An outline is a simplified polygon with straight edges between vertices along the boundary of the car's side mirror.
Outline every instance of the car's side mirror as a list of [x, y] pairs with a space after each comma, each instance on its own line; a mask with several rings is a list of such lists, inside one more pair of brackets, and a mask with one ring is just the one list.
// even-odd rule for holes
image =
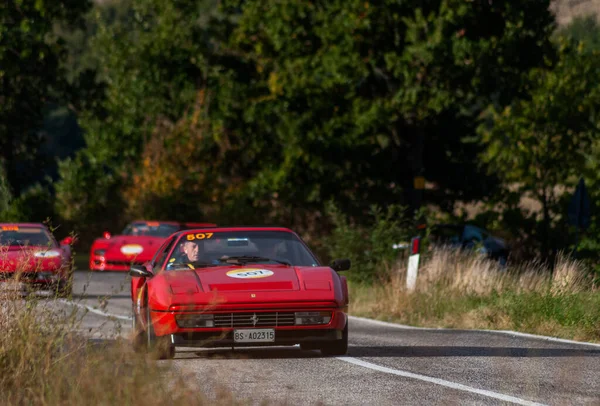
[[110, 239], [111, 237], [111, 236], [110, 232], [106, 231], [104, 231], [103, 236], [106, 239]]
[[69, 236], [67, 237], [66, 237], [60, 241], [60, 245], [63, 246], [74, 244], [75, 240], [73, 237]]
[[141, 265], [132, 265], [130, 268], [129, 275], [135, 277], [149, 278], [153, 276], [152, 272], [148, 271], [146, 267]]
[[350, 259], [336, 259], [331, 263], [330, 267], [336, 271], [337, 272], [345, 271], [350, 269], [351, 265], [351, 263]]

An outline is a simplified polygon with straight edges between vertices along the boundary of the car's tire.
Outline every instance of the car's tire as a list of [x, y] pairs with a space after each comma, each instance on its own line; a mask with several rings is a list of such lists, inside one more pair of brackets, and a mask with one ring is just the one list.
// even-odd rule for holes
[[136, 304], [132, 304], [132, 329], [133, 333], [132, 338], [132, 344], [133, 348], [136, 353], [143, 353], [147, 351], [147, 346], [146, 335], [142, 325], [140, 322], [136, 313], [134, 310]]
[[150, 308], [148, 304], [146, 306], [148, 324], [147, 333], [147, 347], [148, 351], [152, 358], [157, 359], [170, 359], [174, 358], [175, 354], [175, 347], [170, 341], [168, 336], [156, 336], [150, 316]]
[[343, 330], [342, 339], [322, 344], [320, 348], [321, 354], [325, 356], [337, 356], [346, 355], [348, 348], [348, 324], [347, 322]]

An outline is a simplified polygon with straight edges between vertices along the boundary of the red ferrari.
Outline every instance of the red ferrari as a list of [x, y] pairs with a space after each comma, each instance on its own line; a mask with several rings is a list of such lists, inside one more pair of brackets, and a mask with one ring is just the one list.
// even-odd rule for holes
[[350, 259], [335, 260], [330, 266], [322, 264], [298, 235], [289, 229], [277, 227], [219, 227], [180, 231], [169, 237], [147, 264], [133, 265], [130, 270], [134, 336], [133, 341], [135, 350], [155, 350], [160, 358], [173, 358], [176, 347], [236, 347], [251, 346], [298, 345], [305, 350], [320, 350], [323, 355], [342, 355], [347, 352], [348, 342], [347, 306], [349, 301], [346, 277], [337, 274], [350, 268]]
[[217, 225], [209, 223], [184, 223], [169, 221], [134, 221], [126, 226], [121, 235], [111, 236], [109, 232], [105, 232], [102, 238], [96, 239], [91, 247], [89, 265], [91, 271], [128, 271], [132, 264], [142, 264], [150, 260], [167, 237], [176, 232], [181, 230], [199, 227], [211, 227]]
[[67, 237], [58, 243], [50, 231], [43, 223], [0, 223], [0, 281], [17, 280], [31, 287], [50, 288], [57, 291], [58, 296], [67, 297], [71, 294], [72, 286], [72, 253], [70, 245], [74, 242], [72, 237]]

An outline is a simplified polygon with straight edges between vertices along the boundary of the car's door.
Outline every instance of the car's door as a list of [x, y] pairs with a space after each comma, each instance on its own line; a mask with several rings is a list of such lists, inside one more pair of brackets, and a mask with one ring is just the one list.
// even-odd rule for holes
[[[169, 253], [177, 237], [173, 236], [164, 242], [156, 252], [152, 259], [144, 265], [147, 270], [155, 274], [157, 272], [164, 261], [164, 257]], [[147, 282], [146, 278], [132, 276], [131, 285], [131, 296], [134, 303], [134, 308], [138, 315], [144, 317], [140, 313], [145, 304], [143, 298], [144, 288]]]

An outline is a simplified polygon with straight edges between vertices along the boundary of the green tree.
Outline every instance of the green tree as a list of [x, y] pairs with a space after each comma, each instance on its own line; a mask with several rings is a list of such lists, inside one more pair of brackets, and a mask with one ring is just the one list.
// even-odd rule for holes
[[81, 22], [81, 17], [91, 4], [86, 0], [15, 0], [1, 2], [0, 7], [0, 159], [4, 165], [8, 181], [17, 196], [22, 188], [30, 183], [31, 174], [44, 165], [37, 152], [44, 140], [36, 131], [42, 124], [43, 108], [48, 101], [58, 96], [64, 89], [64, 73], [60, 67], [59, 60], [64, 57], [65, 49], [62, 42], [53, 33], [53, 24], [63, 22], [70, 25]]
[[[81, 106], [80, 121], [85, 131], [86, 149], [74, 159], [63, 162], [60, 167], [61, 179], [57, 186], [57, 208], [68, 220], [93, 223], [106, 211], [121, 210], [121, 214], [154, 215], [159, 210], [166, 217], [197, 216], [192, 208], [181, 211], [186, 195], [171, 188], [164, 189], [165, 179], [172, 179], [175, 173], [181, 174], [183, 168], [199, 168], [200, 172], [185, 173], [186, 185], [202, 186], [203, 170], [209, 172], [229, 151], [240, 150], [230, 146], [222, 124], [230, 113], [226, 103], [221, 105], [221, 94], [239, 103], [240, 95], [229, 86], [227, 64], [236, 59], [219, 53], [220, 38], [225, 37], [231, 23], [217, 11], [215, 0], [166, 2], [158, 0], [129, 0], [97, 6], [90, 17], [94, 30], [72, 39], [75, 47], [79, 50], [89, 34], [88, 43], [95, 62], [90, 67], [73, 60], [72, 67], [75, 71], [86, 72], [96, 67], [100, 68], [97, 78], [103, 85], [104, 97], [99, 104]], [[155, 173], [143, 164], [153, 147], [170, 138], [176, 139], [160, 153], [160, 162], [181, 166], [175, 169], [163, 168], [167, 172]], [[182, 154], [181, 148], [171, 148], [179, 135], [183, 141], [198, 139], [189, 145], [194, 162], [182, 162], [184, 156], [189, 158], [188, 150]], [[209, 122], [208, 128], [203, 129], [201, 140], [193, 134], [195, 125], [185, 126], [187, 120]], [[237, 166], [236, 160], [227, 158], [230, 162], [224, 166], [226, 172]], [[202, 109], [195, 108], [200, 93], [205, 95]], [[163, 202], [152, 211], [145, 202]], [[123, 191], [131, 200], [125, 206], [116, 204], [124, 201]], [[159, 132], [170, 131], [170, 126], [176, 127], [174, 136]], [[152, 186], [137, 194], [139, 185]], [[108, 190], [115, 199], [104, 199]], [[110, 176], [106, 177], [104, 168], [110, 168]], [[172, 199], [167, 190], [172, 191], [176, 196]], [[215, 120], [206, 120], [209, 113]]]
[[486, 148], [482, 158], [507, 186], [511, 186], [518, 195], [529, 195], [539, 202], [542, 208], [542, 255], [547, 256], [552, 248], [550, 243], [551, 229], [565, 214], [561, 199], [562, 193], [561, 186], [574, 185], [586, 170], [586, 159], [593, 141], [597, 138], [599, 127], [598, 106], [600, 102], [600, 52], [586, 53], [582, 45], [562, 38], [558, 46], [559, 54], [558, 61], [551, 66], [532, 70], [528, 77], [532, 84], [529, 97], [516, 101], [504, 109], [490, 111], [489, 122], [481, 126], [482, 140]]
[[494, 183], [494, 176], [486, 177], [473, 162], [480, 146], [464, 143], [464, 139], [475, 134], [474, 118], [490, 103], [504, 105], [523, 92], [523, 72], [542, 64], [544, 57], [553, 53], [549, 37], [555, 25], [545, 0], [495, 2], [433, 1], [317, 1], [283, 0], [267, 4], [261, 1], [230, 1], [224, 2], [232, 13], [240, 12], [239, 24], [231, 40], [232, 47], [253, 66], [248, 74], [252, 88], [245, 105], [243, 134], [247, 137], [258, 136], [269, 142], [256, 164], [258, 171], [248, 186], [249, 194], [255, 198], [276, 193], [284, 205], [296, 205], [318, 210], [331, 198], [345, 211], [359, 216], [367, 213], [371, 203], [412, 201], [413, 177], [422, 174], [445, 194], [436, 201], [470, 200], [484, 197]]

